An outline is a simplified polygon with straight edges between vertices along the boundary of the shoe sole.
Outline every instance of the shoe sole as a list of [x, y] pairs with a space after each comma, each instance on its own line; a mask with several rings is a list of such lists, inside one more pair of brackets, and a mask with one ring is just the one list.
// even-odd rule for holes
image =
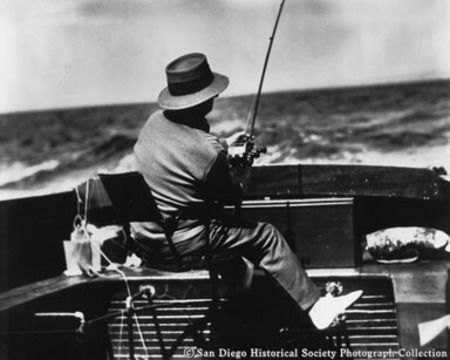
[[[349, 298], [349, 302], [338, 311], [331, 319], [326, 325], [323, 325], [319, 327], [316, 326], [318, 330], [325, 330], [329, 328], [336, 318], [336, 317], [345, 312], [345, 310], [349, 308], [351, 306], [362, 296], [363, 292], [362, 290], [358, 290], [343, 296], [345, 296]], [[355, 295], [352, 297], [348, 295], [352, 295], [353, 294]]]

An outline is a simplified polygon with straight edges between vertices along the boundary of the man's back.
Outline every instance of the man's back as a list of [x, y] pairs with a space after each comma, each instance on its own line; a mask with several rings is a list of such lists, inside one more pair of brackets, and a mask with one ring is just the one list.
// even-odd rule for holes
[[162, 111], [158, 111], [150, 117], [141, 132], [137, 143], [134, 149], [138, 166], [152, 190], [156, 200], [163, 214], [172, 214], [177, 211], [202, 204], [205, 200], [205, 187], [206, 179], [219, 153], [225, 150], [216, 137], [208, 133], [206, 129], [202, 129], [204, 119], [188, 119], [192, 125], [197, 122], [198, 126], [188, 125], [182, 122], [169, 120]]

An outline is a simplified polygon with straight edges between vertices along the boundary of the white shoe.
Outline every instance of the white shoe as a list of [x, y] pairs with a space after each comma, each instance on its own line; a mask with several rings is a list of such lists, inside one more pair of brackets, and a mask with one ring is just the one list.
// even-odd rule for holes
[[358, 290], [343, 296], [334, 297], [329, 294], [325, 296], [320, 298], [313, 306], [309, 311], [309, 315], [313, 323], [317, 329], [322, 330], [330, 326], [333, 321], [338, 315], [342, 313], [351, 305], [361, 296], [363, 292], [362, 290]]

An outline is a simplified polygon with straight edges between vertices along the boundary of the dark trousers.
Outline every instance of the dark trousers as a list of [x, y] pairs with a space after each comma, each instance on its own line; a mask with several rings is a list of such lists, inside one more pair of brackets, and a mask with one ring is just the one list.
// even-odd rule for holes
[[[305, 310], [312, 306], [320, 297], [320, 293], [318, 289], [308, 276], [296, 255], [292, 251], [283, 236], [273, 225], [266, 223], [253, 223], [234, 217], [224, 217], [211, 220], [209, 227], [209, 248], [214, 253], [231, 252], [243, 257], [266, 271], [287, 293], [297, 303], [301, 309]], [[207, 226], [205, 230], [194, 238], [180, 242], [176, 244], [178, 252], [182, 255], [204, 253], [206, 250]], [[166, 246], [159, 249], [159, 253], [163, 252], [170, 256], [170, 249]]]
[[298, 258], [293, 252], [282, 235], [273, 225], [266, 223], [257, 223], [249, 222], [233, 217], [227, 217], [219, 220], [215, 219], [211, 221], [209, 229], [209, 238], [211, 248], [213, 252], [230, 251], [240, 255], [263, 269], [274, 278], [274, 279], [304, 311], [316, 302], [320, 296], [319, 290], [311, 280], [306, 273]]
[[[204, 226], [204, 230], [194, 237], [176, 243], [176, 248], [180, 255], [187, 255], [204, 254], [207, 250], [214, 253], [227, 252], [232, 252], [244, 258], [263, 269], [277, 282], [298, 305], [301, 309], [306, 310], [316, 302], [320, 296], [319, 290], [307, 275], [298, 258], [293, 252], [280, 232], [272, 224], [250, 222], [231, 216], [224, 216], [219, 219], [211, 219], [209, 226]], [[167, 243], [151, 240], [147, 238], [139, 238], [138, 242], [141, 249], [141, 255], [144, 265], [152, 267], [153, 259], [173, 259], [173, 255]], [[209, 250], [206, 245], [209, 237]], [[222, 275], [227, 275], [225, 271]]]

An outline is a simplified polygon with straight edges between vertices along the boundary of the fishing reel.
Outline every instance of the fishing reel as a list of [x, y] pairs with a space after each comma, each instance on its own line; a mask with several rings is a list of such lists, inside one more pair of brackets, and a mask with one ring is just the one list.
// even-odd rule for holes
[[228, 152], [228, 156], [230, 164], [234, 167], [239, 165], [245, 167], [251, 167], [254, 160], [260, 157], [260, 155], [267, 152], [267, 147], [257, 147], [255, 143], [255, 139], [254, 135], [248, 135], [246, 134], [239, 137], [237, 141], [229, 145]]

